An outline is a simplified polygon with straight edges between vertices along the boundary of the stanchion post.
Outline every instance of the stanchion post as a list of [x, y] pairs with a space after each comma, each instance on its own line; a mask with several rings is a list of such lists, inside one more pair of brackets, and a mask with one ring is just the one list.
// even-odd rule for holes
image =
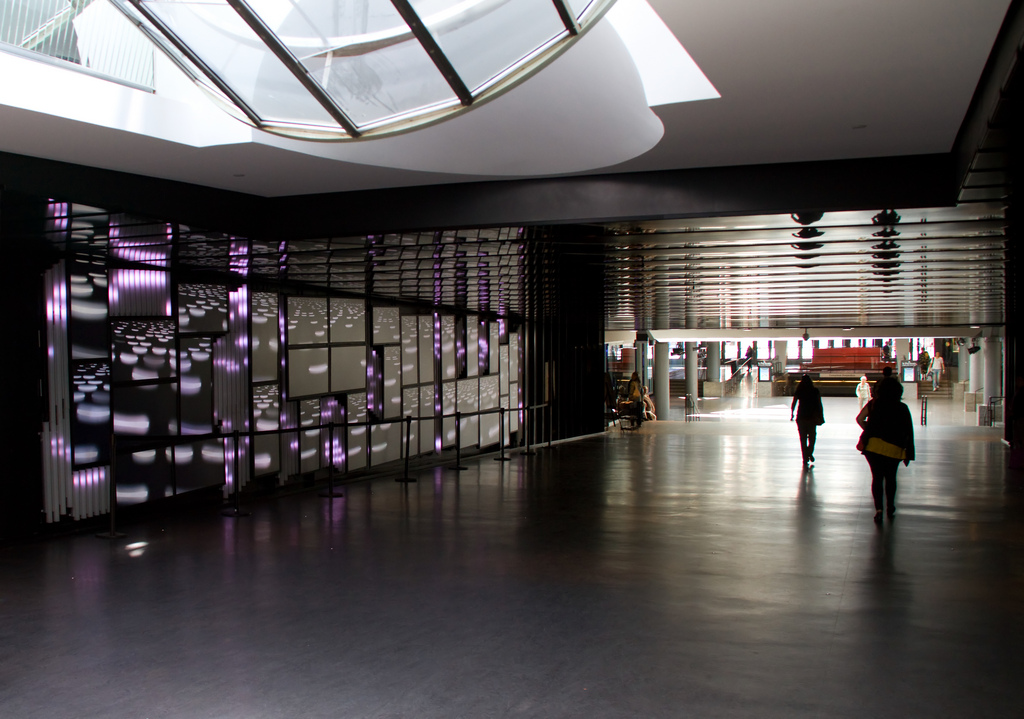
[[329, 460], [328, 489], [318, 495], [325, 498], [339, 498], [345, 495], [341, 492], [335, 490], [334, 484], [335, 462], [334, 440], [335, 434], [335, 424], [333, 420], [329, 423], [329, 446], [328, 444]]
[[233, 475], [234, 505], [232, 509], [224, 510], [221, 515], [235, 518], [247, 516], [250, 516], [251, 512], [242, 512], [240, 508], [240, 480], [239, 469], [240, 447], [240, 433], [238, 429], [235, 429], [232, 434], [233, 450]]
[[505, 407], [499, 407], [499, 456], [493, 459], [499, 462], [509, 461], [509, 458], [505, 456], [505, 444], [504, 440], [505, 430]]
[[922, 426], [925, 426], [927, 422], [927, 396], [922, 396], [921, 401], [921, 420], [920, 422]]
[[117, 444], [116, 440], [116, 436], [112, 431], [110, 441], [110, 471], [108, 479], [108, 501], [110, 506], [109, 517], [109, 531], [96, 534], [96, 538], [111, 539], [123, 538], [127, 534], [116, 531], [116, 489], [115, 480]]
[[546, 427], [548, 435], [547, 442], [547, 448], [550, 449], [552, 445], [552, 439], [553, 435], [552, 426], [552, 412], [550, 403], [546, 405], [547, 413], [547, 420]]
[[411, 477], [409, 473], [410, 457], [410, 445], [412, 421], [412, 416], [406, 417], [405, 455], [404, 470], [404, 476], [396, 478], [396, 482], [408, 483], [417, 481], [416, 477]]
[[469, 469], [462, 465], [461, 458], [461, 412], [457, 410], [455, 414], [456, 422], [456, 463], [448, 468], [455, 470], [462, 471]]
[[532, 417], [531, 415], [532, 407], [526, 407], [524, 411], [524, 415], [525, 423], [524, 432], [526, 444], [526, 450], [520, 452], [521, 455], [530, 456], [536, 455], [536, 452], [531, 450]]

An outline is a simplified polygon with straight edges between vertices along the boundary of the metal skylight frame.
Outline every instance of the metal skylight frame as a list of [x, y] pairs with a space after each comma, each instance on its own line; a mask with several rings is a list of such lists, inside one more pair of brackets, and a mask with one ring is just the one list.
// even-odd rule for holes
[[262, 130], [301, 139], [332, 140], [351, 140], [363, 137], [377, 137], [404, 132], [438, 122], [466, 111], [511, 89], [554, 59], [600, 19], [616, 0], [591, 0], [575, 15], [568, 0], [551, 0], [565, 31], [522, 57], [484, 82], [474, 91], [470, 89], [425, 23], [408, 0], [389, 0], [408, 27], [408, 34], [417, 41], [455, 96], [452, 102], [440, 102], [393, 114], [385, 118], [360, 124], [354, 121], [342, 103], [317, 81], [300, 60], [244, 0], [223, 0], [255, 34], [310, 95], [339, 126], [335, 127], [284, 121], [262, 115], [188, 44], [187, 39], [179, 36], [149, 8], [144, 0], [109, 0], [127, 16], [194, 81], [209, 92], [232, 115]]

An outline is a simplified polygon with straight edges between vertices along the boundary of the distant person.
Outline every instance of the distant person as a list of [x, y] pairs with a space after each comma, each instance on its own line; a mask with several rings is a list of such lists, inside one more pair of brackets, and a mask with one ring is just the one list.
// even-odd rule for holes
[[931, 361], [929, 369], [929, 374], [931, 377], [933, 387], [933, 391], [937, 391], [942, 376], [945, 370], [945, 365], [943, 357], [937, 353]]
[[923, 350], [918, 357], [918, 364], [919, 370], [923, 375], [927, 372], [931, 362], [931, 357], [927, 350]]
[[883, 360], [887, 362], [892, 360], [892, 346], [887, 342], [883, 345], [882, 352], [883, 356]]
[[891, 366], [884, 366], [882, 372], [883, 377], [875, 383], [872, 387], [871, 392], [871, 396], [874, 397], [877, 393], [878, 388], [881, 383], [885, 380], [892, 377], [893, 373], [893, 370]]
[[635, 418], [638, 426], [643, 422], [643, 412], [642, 385], [638, 372], [634, 371], [632, 374], [627, 387], [627, 397], [626, 399], [629, 404], [631, 413]]
[[653, 421], [657, 419], [655, 411], [655, 405], [650, 395], [648, 387], [644, 386], [642, 389], [643, 399], [643, 419], [646, 421]]
[[878, 382], [874, 399], [866, 405], [857, 416], [857, 423], [864, 431], [858, 444], [868, 463], [872, 474], [871, 489], [875, 508], [874, 521], [881, 522], [884, 510], [891, 519], [895, 513], [896, 477], [900, 460], [906, 465], [915, 459], [913, 421], [909, 408], [902, 402], [903, 386], [891, 376]]
[[869, 384], [866, 376], [861, 376], [855, 391], [859, 404], [858, 410], [863, 409], [864, 405], [871, 399], [872, 391], [871, 385]]
[[800, 438], [803, 463], [806, 466], [814, 462], [813, 452], [816, 440], [816, 427], [824, 423], [823, 409], [820, 392], [814, 385], [809, 375], [805, 374], [795, 390], [791, 407], [791, 421], [795, 418]]

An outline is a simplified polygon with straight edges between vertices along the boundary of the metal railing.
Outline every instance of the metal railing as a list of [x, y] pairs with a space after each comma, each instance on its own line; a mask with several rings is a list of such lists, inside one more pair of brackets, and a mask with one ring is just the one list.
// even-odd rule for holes
[[746, 371], [748, 371], [752, 365], [752, 358], [745, 358], [737, 364], [736, 368], [731, 377], [723, 384], [722, 391], [722, 396], [727, 396], [734, 393], [738, 387]]
[[[406, 415], [399, 418], [340, 423], [332, 421], [321, 425], [260, 430], [233, 430], [227, 433], [209, 432], [205, 434], [145, 436], [112, 434], [110, 439], [109, 512], [109, 530], [95, 536], [110, 539], [125, 537], [117, 528], [116, 468], [118, 456], [143, 450], [162, 449], [211, 440], [222, 440], [225, 463], [232, 463], [232, 487], [227, 508], [221, 513], [225, 516], [239, 518], [251, 515], [240, 507], [241, 487], [239, 467], [245, 446], [252, 446], [255, 437], [297, 435], [312, 431], [327, 431], [328, 438], [327, 466], [320, 466], [317, 470], [327, 470], [327, 488], [320, 496], [334, 498], [344, 496], [334, 488], [335, 476], [349, 473], [336, 467], [336, 432], [341, 439], [343, 456], [348, 456], [347, 430], [362, 427], [370, 431], [373, 426], [405, 424], [404, 439], [400, 456], [404, 461], [402, 476], [395, 478], [399, 482], [416, 482], [410, 471], [412, 422], [455, 419], [455, 464], [448, 469], [463, 470], [461, 427], [463, 418], [499, 414], [499, 429], [497, 442], [478, 445], [480, 454], [499, 451], [496, 461], [509, 461], [506, 450], [515, 450], [517, 446], [506, 441], [506, 415], [512, 412], [520, 414], [516, 443], [526, 445], [518, 454], [528, 456], [536, 454], [533, 445], [537, 410], [547, 410], [542, 417], [550, 449], [552, 432], [551, 405], [546, 403], [516, 408], [496, 407], [465, 413], [458, 411], [453, 413], [423, 416]], [[442, 454], [450, 446], [439, 451], [415, 453], [424, 457]], [[439, 462], [435, 460], [423, 466], [436, 466]]]

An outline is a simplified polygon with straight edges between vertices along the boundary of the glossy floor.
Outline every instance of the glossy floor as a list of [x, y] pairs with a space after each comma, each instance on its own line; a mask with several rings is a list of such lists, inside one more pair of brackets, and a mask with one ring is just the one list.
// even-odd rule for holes
[[467, 463], [468, 471], [428, 470], [412, 486], [385, 479], [345, 487], [345, 499], [327, 500], [310, 493], [255, 505], [251, 518], [227, 519], [216, 513], [126, 527], [128, 538], [112, 543], [87, 535], [0, 549], [0, 717], [248, 717], [1020, 717], [1024, 649], [1024, 518], [1021, 479], [1008, 470], [998, 430], [947, 423], [916, 428], [919, 461], [901, 470], [897, 517], [881, 526], [873, 524], [867, 466], [854, 449], [856, 400], [829, 398], [813, 470], [802, 471], [795, 429], [787, 417], [738, 414], [718, 422], [655, 422], [629, 434], [614, 431], [500, 463], [487, 456]]

